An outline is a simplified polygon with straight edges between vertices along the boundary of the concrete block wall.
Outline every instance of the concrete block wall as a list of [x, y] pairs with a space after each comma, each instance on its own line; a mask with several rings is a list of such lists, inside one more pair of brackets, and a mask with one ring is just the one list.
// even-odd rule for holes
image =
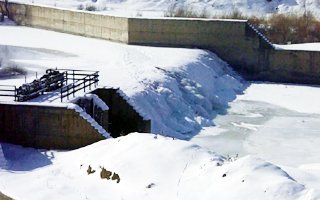
[[68, 109], [65, 107], [39, 106], [23, 104], [10, 104], [0, 103], [0, 141], [5, 142], [38, 148], [55, 149], [74, 149], [88, 145], [103, 139], [106, 139], [101, 135], [84, 119], [76, 111]]
[[290, 82], [297, 83], [316, 84], [320, 84], [320, 51], [304, 51], [282, 50], [272, 50], [269, 55], [269, 67], [267, 72], [267, 76], [268, 80], [278, 82]]
[[250, 80], [257, 80], [283, 82], [320, 84], [320, 52], [304, 51], [276, 50], [273, 46], [267, 39], [245, 20], [220, 20], [198, 19], [181, 19], [177, 18], [151, 19], [129, 18], [129, 35], [128, 44], [163, 46], [186, 47], [193, 47], [211, 50], [228, 63], [245, 77]]
[[250, 27], [246, 20], [219, 20], [197, 19], [149, 19], [131, 18], [129, 21], [129, 35], [128, 44], [134, 44], [187, 47], [193, 47], [211, 50], [224, 60], [228, 62], [233, 68], [245, 75], [259, 72], [267, 68], [268, 62], [268, 57], [266, 55], [273, 47]]
[[[99, 38], [119, 42], [127, 43], [128, 39], [128, 19], [126, 18], [103, 15], [88, 12], [63, 9], [45, 6], [40, 6], [25, 4], [13, 3], [9, 3], [9, 11], [15, 22], [20, 25], [24, 25], [33, 27], [37, 27], [52, 30], [68, 33], [91, 37]], [[4, 6], [4, 2], [0, 2], [0, 6]]]
[[117, 137], [122, 135], [126, 135], [132, 132], [151, 132], [151, 121], [143, 118], [124, 98], [118, 93], [118, 89], [108, 88], [99, 88], [91, 93], [95, 94], [106, 103], [109, 107], [109, 131], [112, 137]]
[[264, 40], [250, 28], [245, 20], [219, 20], [197, 19], [151, 19], [129, 18], [129, 35], [128, 44], [135, 44], [153, 45], [168, 46], [193, 47], [208, 49], [214, 52], [223, 59], [237, 69], [241, 69], [245, 68], [251, 69], [256, 67], [260, 55], [273, 47]]
[[76, 100], [78, 101], [73, 101], [73, 103], [74, 103], [80, 107], [96, 121], [104, 130], [109, 131], [109, 127], [108, 110], [103, 110], [98, 106], [94, 103], [93, 99], [80, 98]]

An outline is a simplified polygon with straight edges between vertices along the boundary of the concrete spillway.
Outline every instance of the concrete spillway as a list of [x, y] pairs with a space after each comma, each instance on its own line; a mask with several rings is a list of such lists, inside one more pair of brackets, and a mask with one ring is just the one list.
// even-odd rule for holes
[[103, 88], [93, 91], [100, 99], [108, 105], [109, 109], [104, 109], [99, 113], [94, 111], [93, 101], [89, 102], [87, 110], [75, 104], [67, 103], [68, 104], [32, 103], [15, 103], [11, 102], [5, 103], [0, 103], [0, 142], [5, 142], [38, 148], [53, 149], [73, 149], [85, 146], [106, 138], [110, 137], [109, 131], [113, 137], [117, 137], [121, 135], [125, 135], [131, 132], [150, 132], [151, 126], [151, 121], [142, 117], [129, 103], [127, 98], [124, 97], [118, 89], [110, 89]]

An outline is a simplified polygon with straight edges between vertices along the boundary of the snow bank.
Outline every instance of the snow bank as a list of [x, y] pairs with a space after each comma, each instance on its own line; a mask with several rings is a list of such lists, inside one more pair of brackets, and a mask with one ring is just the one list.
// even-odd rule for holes
[[132, 104], [148, 116], [152, 121], [152, 132], [157, 133], [164, 134], [180, 138], [187, 138], [191, 137], [199, 131], [204, 126], [209, 126], [213, 125], [213, 117], [219, 113], [223, 113], [228, 106], [228, 102], [232, 101], [239, 94], [245, 89], [246, 85], [238, 75], [233, 72], [229, 66], [215, 55], [209, 52], [205, 52], [199, 56], [199, 62], [192, 63], [177, 69], [168, 69], [157, 67], [158, 73], [161, 73], [164, 78], [160, 81], [149, 81], [145, 86], [143, 91], [135, 93], [131, 97]]
[[316, 114], [320, 114], [320, 105], [319, 101], [315, 101], [315, 99], [320, 99], [319, 86], [308, 86], [289, 84], [278, 84], [256, 83], [252, 84], [244, 91], [245, 95], [239, 97], [237, 100], [244, 100], [265, 102], [273, 105], [277, 105], [287, 109], [292, 110], [303, 113]]
[[[28, 166], [32, 163], [37, 163], [42, 168], [35, 168], [27, 173], [9, 173], [13, 169], [0, 170], [1, 181], [0, 190], [16, 199], [34, 200], [41, 199], [53, 200], [58, 199], [141, 199], [184, 199], [184, 200], [201, 198], [203, 200], [215, 198], [220, 199], [271, 199], [292, 200], [302, 198], [310, 194], [304, 186], [293, 179], [281, 168], [257, 158], [249, 156], [231, 162], [219, 155], [202, 148], [187, 141], [175, 140], [171, 138], [148, 134], [139, 134], [135, 133], [124, 137], [105, 140], [71, 152], [40, 151], [43, 157], [39, 157], [39, 151], [29, 152], [20, 164], [19, 157], [8, 158], [13, 166], [19, 163], [21, 167]], [[118, 185], [115, 181], [100, 179], [100, 166], [118, 174], [121, 180]], [[16, 155], [23, 154], [27, 149], [16, 146], [9, 146], [15, 149]], [[88, 175], [86, 171], [90, 164], [95, 173]], [[33, 184], [24, 184], [31, 180]], [[49, 160], [54, 164], [48, 164]]]
[[16, 23], [12, 21], [7, 18], [7, 15], [6, 17], [5, 15], [4, 20], [2, 23], [0, 20], [0, 25], [11, 26], [17, 25], [15, 24]]
[[79, 96], [71, 100], [70, 99], [70, 103], [74, 103], [74, 104], [81, 99], [93, 100], [94, 105], [98, 107], [103, 111], [105, 111], [109, 110], [109, 108], [105, 103], [105, 102], [100, 99], [97, 95], [93, 94], [84, 94], [83, 96]]
[[320, 51], [320, 43], [304, 43], [300, 44], [296, 44], [280, 45], [276, 44], [274, 45], [277, 50], [288, 50], [305, 51]]
[[[211, 52], [197, 49], [131, 46], [94, 39], [54, 32], [24, 27], [0, 27], [0, 31], [5, 33], [0, 39], [0, 44], [36, 49], [38, 51], [51, 52], [55, 51], [62, 52], [61, 57], [52, 57], [44, 55], [29, 57], [27, 62], [54, 68], [58, 66], [60, 68], [73, 66], [74, 69], [87, 69], [100, 71], [99, 85], [120, 88], [129, 99], [129, 103], [145, 118], [152, 120], [152, 132], [182, 138], [190, 138], [204, 126], [214, 125], [212, 121], [216, 114], [225, 112], [229, 102], [235, 99], [246, 87], [246, 83], [223, 61]], [[20, 37], [26, 38], [23, 40], [16, 40]], [[69, 58], [65, 55], [75, 55]], [[13, 83], [9, 79], [8, 84]], [[91, 50], [94, 45], [95, 50]]]
[[136, 103], [129, 98], [122, 90], [118, 89], [117, 92], [129, 105], [131, 105], [134, 110], [145, 120], [149, 120], [147, 113], [144, 109], [145, 108], [142, 108], [138, 107]]

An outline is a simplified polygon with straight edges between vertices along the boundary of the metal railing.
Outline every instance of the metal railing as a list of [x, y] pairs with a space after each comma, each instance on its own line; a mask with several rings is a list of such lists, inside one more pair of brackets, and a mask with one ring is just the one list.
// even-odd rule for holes
[[17, 101], [17, 87], [13, 85], [0, 85], [0, 96], [9, 97], [14, 97], [14, 101]]
[[80, 70], [62, 69], [66, 75], [65, 84], [64, 86], [60, 88], [60, 95], [61, 103], [65, 97], [69, 100], [69, 96], [72, 95], [75, 97], [75, 93], [83, 89], [84, 93], [88, 87], [90, 91], [92, 87], [92, 86], [96, 87], [99, 80], [99, 72], [97, 71]]
[[[99, 77], [99, 71], [78, 70], [68, 69], [54, 69], [60, 72], [63, 76], [63, 78], [55, 81], [49, 82], [46, 87], [42, 87], [38, 89], [34, 89], [30, 94], [19, 94], [22, 92], [18, 89], [22, 88], [12, 85], [0, 85], [0, 96], [9, 97], [13, 97], [15, 102], [16, 101], [20, 102], [29, 100], [47, 92], [52, 91], [58, 89], [60, 90], [60, 95], [61, 103], [65, 97], [69, 100], [70, 95], [74, 95], [72, 96], [75, 97], [75, 93], [83, 89], [84, 93], [88, 88], [90, 91], [93, 86], [95, 87], [98, 85]], [[38, 81], [40, 79], [35, 79]]]

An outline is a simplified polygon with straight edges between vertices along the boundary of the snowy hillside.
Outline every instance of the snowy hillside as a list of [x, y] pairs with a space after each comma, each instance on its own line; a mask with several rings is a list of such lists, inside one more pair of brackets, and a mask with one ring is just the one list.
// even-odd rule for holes
[[[229, 66], [215, 55], [207, 51], [195, 49], [165, 48], [130, 46], [99, 40], [48, 31], [22, 27], [0, 27], [0, 32], [6, 33], [0, 40], [0, 47], [9, 59], [5, 63], [14, 63], [13, 65], [24, 66], [29, 72], [28, 80], [32, 80], [35, 75], [34, 71], [43, 72], [44, 68], [39, 70], [39, 66], [67, 68], [71, 67], [81, 69], [100, 70], [100, 85], [105, 86], [119, 87], [129, 96], [140, 112], [153, 121], [152, 128], [154, 133], [162, 133], [181, 138], [188, 138], [200, 131], [202, 126], [208, 126], [213, 125], [212, 119], [217, 113], [222, 112], [227, 108], [227, 104], [246, 88], [239, 76], [232, 71]], [[2, 80], [2, 84], [24, 83], [24, 77], [17, 80], [8, 79]], [[25, 40], [17, 40], [20, 34]], [[37, 35], [42, 35], [41, 39]]]
[[[139, 134], [135, 133], [124, 137], [102, 141], [78, 150], [67, 152], [45, 151], [21, 148], [21, 147], [3, 144], [3, 148], [8, 158], [8, 170], [15, 173], [8, 173], [4, 170], [0, 170], [0, 190], [17, 199], [31, 200], [82, 199], [141, 199], [176, 199], [191, 200], [199, 198], [203, 200], [215, 198], [220, 199], [272, 199], [291, 200], [311, 196], [312, 192], [296, 181], [280, 168], [272, 164], [251, 156], [247, 156], [237, 160], [233, 161], [188, 142], [149, 134]], [[113, 181], [100, 178], [101, 166], [112, 172], [116, 172], [120, 177], [120, 182]], [[87, 170], [90, 164], [95, 173], [88, 175]], [[33, 182], [27, 185], [26, 182]]]
[[66, 7], [74, 9], [81, 7], [86, 7], [93, 5], [99, 11], [110, 14], [115, 15], [135, 17], [137, 16], [150, 17], [161, 17], [174, 7], [184, 7], [196, 11], [200, 13], [205, 12], [212, 16], [229, 14], [235, 11], [238, 11], [245, 15], [265, 16], [274, 13], [284, 13], [288, 14], [293, 13], [298, 13], [302, 14], [305, 10], [313, 12], [320, 19], [320, 0], [234, 0], [230, 1], [222, 0], [66, 0], [14, 0], [17, 2], [23, 2], [39, 4], [45, 4], [60, 7]]

